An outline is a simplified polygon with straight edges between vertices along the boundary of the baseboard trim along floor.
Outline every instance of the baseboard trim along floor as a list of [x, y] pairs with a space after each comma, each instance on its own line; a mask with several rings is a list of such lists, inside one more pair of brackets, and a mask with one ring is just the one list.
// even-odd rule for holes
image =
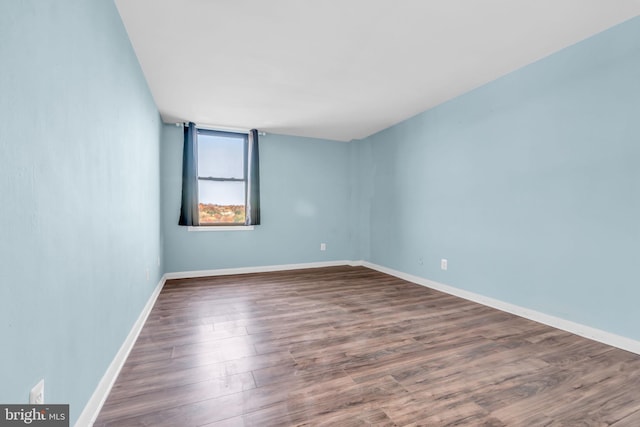
[[75, 424], [75, 427], [83, 427], [92, 426], [112, 388], [149, 315], [158, 297], [166, 282], [166, 278], [163, 276], [155, 288], [122, 345], [106, 371]]
[[640, 341], [635, 340], [585, 325], [543, 313], [513, 304], [450, 286], [375, 264], [361, 261], [360, 265], [436, 290], [506, 312], [589, 339], [640, 355]]
[[145, 425], [157, 427], [243, 425], [344, 425], [348, 424], [439, 425], [467, 424], [482, 425], [640, 425], [640, 396], [635, 392], [640, 373], [640, 356], [590, 339], [369, 268], [343, 266], [173, 280], [166, 282], [93, 427]]
[[516, 305], [437, 282], [365, 261], [355, 261], [339, 260], [334, 261], [233, 268], [190, 271], [166, 273], [153, 291], [147, 303], [97, 387], [75, 425], [81, 427], [92, 425], [106, 399], [152, 308], [164, 285], [167, 280], [213, 276], [257, 273], [340, 266], [362, 266], [423, 286], [471, 301], [506, 312], [605, 344], [640, 355], [640, 341], [635, 340], [598, 329]]

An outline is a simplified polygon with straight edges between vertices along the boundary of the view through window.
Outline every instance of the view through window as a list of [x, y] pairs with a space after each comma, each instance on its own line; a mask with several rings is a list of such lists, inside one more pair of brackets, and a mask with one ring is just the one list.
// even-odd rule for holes
[[197, 143], [198, 151], [198, 192], [199, 220], [201, 225], [244, 225], [246, 217], [247, 187], [247, 134], [242, 134], [198, 129]]

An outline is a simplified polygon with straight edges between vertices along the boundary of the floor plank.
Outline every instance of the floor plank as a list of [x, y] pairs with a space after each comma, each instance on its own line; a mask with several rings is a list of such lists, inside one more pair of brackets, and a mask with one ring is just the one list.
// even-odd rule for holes
[[117, 426], [197, 426], [218, 427], [241, 426], [553, 426], [640, 426], [640, 356], [361, 267], [335, 267], [318, 269], [174, 280], [167, 282], [94, 425], [98, 427]]

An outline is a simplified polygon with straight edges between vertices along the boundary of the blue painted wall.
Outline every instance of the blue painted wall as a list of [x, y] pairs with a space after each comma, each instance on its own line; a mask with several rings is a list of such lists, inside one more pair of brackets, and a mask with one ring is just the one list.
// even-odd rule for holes
[[[167, 272], [173, 272], [342, 260], [351, 259], [352, 238], [349, 226], [350, 192], [349, 143], [274, 135], [260, 136], [261, 224], [251, 231], [203, 232], [189, 232], [186, 227], [178, 226], [181, 197], [182, 148], [183, 142], [182, 129], [167, 124], [163, 131], [162, 158], [162, 200], [164, 246]], [[327, 243], [327, 250], [323, 252], [319, 250], [321, 241]]]
[[[639, 340], [640, 312], [637, 308], [640, 292], [640, 17], [618, 26], [357, 143], [360, 161], [361, 223], [358, 233], [370, 239], [369, 253], [360, 252], [372, 262]], [[449, 259], [449, 271], [440, 270], [440, 258]]]
[[[177, 224], [180, 201], [182, 131], [174, 126], [162, 125], [112, 0], [25, 1], [0, 3], [0, 115], [5, 121], [0, 130], [0, 327], [0, 402], [26, 402], [30, 387], [45, 377], [47, 402], [70, 403], [74, 423], [165, 270], [170, 272], [353, 259], [362, 259], [637, 339], [640, 316], [635, 306], [640, 296], [640, 222], [640, 170], [636, 162], [640, 153], [640, 21], [639, 17], [366, 139], [349, 144], [268, 134], [261, 139], [262, 225], [245, 232], [189, 232]], [[439, 270], [439, 258], [449, 258], [449, 271]], [[320, 241], [328, 243], [327, 252], [319, 252]], [[166, 266], [158, 266], [165, 251]]]
[[0, 403], [26, 403], [30, 388], [44, 377], [46, 402], [71, 404], [71, 424], [79, 415], [160, 279], [159, 160], [160, 118], [112, 0], [57, 0], [53, 2], [23, 0], [0, 2], [0, 118], [0, 270]]

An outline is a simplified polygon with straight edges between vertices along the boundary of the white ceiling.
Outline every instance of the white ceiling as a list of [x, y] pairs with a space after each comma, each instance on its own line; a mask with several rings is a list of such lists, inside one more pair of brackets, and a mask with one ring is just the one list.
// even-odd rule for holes
[[119, 0], [115, 1], [164, 122], [188, 121], [227, 128], [257, 128], [266, 132], [346, 141], [363, 138], [601, 31], [640, 14], [640, 0]]

